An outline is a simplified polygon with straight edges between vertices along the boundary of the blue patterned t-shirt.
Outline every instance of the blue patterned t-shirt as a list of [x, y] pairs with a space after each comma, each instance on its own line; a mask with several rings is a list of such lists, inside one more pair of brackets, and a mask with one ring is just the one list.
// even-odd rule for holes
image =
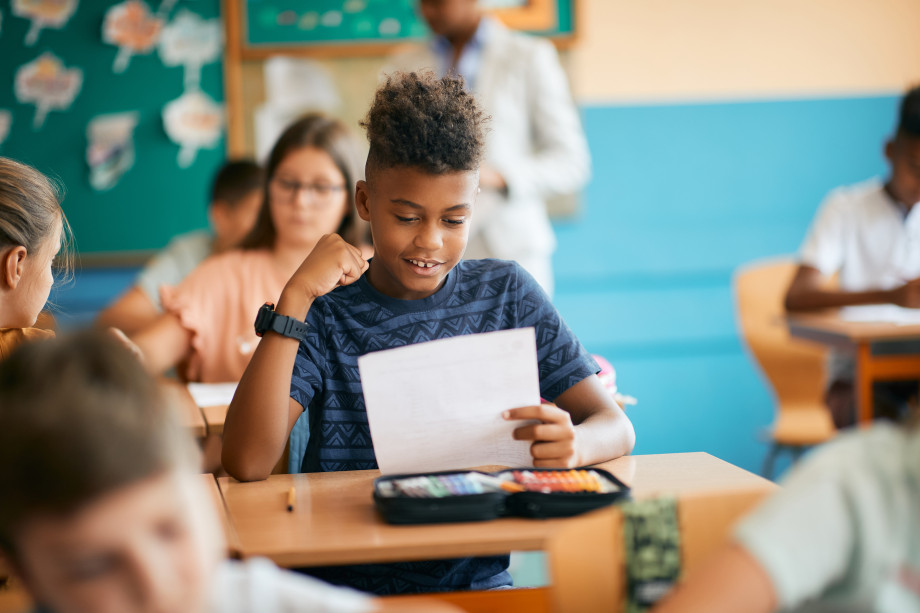
[[[297, 351], [291, 386], [291, 397], [308, 412], [309, 440], [300, 470], [307, 472], [377, 469], [357, 363], [358, 357], [371, 352], [454, 336], [526, 327], [535, 327], [541, 396], [551, 401], [575, 384], [600, 370], [562, 319], [542, 289], [524, 269], [514, 262], [485, 259], [460, 262], [449, 274], [443, 286], [434, 294], [421, 300], [402, 300], [389, 297], [372, 288], [365, 274], [356, 283], [337, 289], [315, 300], [306, 319], [310, 330]], [[511, 584], [507, 570], [508, 556], [488, 557], [392, 564], [309, 569], [310, 573], [328, 581], [380, 594], [468, 589], [486, 589]]]

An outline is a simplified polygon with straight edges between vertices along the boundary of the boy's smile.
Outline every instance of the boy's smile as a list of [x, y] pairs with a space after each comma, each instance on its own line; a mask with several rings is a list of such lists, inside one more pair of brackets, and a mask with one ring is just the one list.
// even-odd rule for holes
[[360, 217], [370, 222], [376, 252], [368, 272], [368, 280], [379, 291], [391, 297], [401, 299], [420, 299], [430, 296], [442, 286], [448, 274], [460, 260], [466, 247], [473, 205], [478, 191], [478, 171], [462, 171], [436, 175], [410, 166], [372, 170], [368, 182], [359, 181], [356, 191], [356, 203]]

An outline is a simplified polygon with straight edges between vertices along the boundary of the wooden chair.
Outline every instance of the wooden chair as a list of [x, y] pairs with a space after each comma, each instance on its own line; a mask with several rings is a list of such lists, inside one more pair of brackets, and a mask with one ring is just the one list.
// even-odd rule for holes
[[772, 443], [763, 467], [763, 475], [770, 479], [775, 459], [781, 451], [790, 450], [795, 461], [807, 447], [825, 442], [834, 436], [836, 431], [829, 411], [824, 402], [825, 376], [825, 350], [811, 344], [791, 338], [783, 320], [784, 311], [783, 304], [784, 296], [797, 267], [796, 263], [789, 258], [757, 262], [744, 266], [736, 272], [733, 283], [739, 327], [749, 350], [769, 384], [775, 397], [777, 412], [769, 434]]

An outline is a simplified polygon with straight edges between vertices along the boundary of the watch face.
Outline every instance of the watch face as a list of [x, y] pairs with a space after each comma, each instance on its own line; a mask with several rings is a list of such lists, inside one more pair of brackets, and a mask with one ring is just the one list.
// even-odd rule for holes
[[271, 317], [274, 313], [273, 306], [266, 304], [259, 308], [255, 322], [255, 331], [257, 335], [261, 337], [269, 328]]

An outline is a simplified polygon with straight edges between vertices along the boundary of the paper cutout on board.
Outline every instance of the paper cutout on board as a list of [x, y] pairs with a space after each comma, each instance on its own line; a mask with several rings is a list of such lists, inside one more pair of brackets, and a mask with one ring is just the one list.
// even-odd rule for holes
[[98, 191], [111, 189], [134, 164], [135, 152], [133, 133], [139, 117], [135, 111], [97, 116], [90, 121], [87, 127], [87, 145], [86, 158], [90, 169], [89, 178], [90, 185]]
[[171, 22], [164, 27], [159, 39], [158, 47], [160, 56], [164, 64], [168, 66], [184, 65], [185, 69], [184, 81], [186, 90], [196, 89], [199, 85], [202, 65], [215, 61], [219, 56], [221, 45], [221, 31], [218, 19], [206, 20], [183, 8]]
[[80, 90], [83, 79], [83, 72], [78, 68], [66, 69], [59, 59], [52, 53], [46, 52], [31, 62], [23, 65], [17, 70], [15, 78], [15, 94], [18, 101], [23, 104], [32, 103], [36, 105], [36, 113], [33, 125], [34, 129], [40, 129], [49, 110], [67, 110]]
[[37, 42], [39, 34], [42, 28], [54, 28], [59, 29], [64, 26], [76, 10], [78, 0], [13, 0], [12, 8], [13, 14], [31, 20], [31, 25], [25, 39], [25, 46], [32, 46]]
[[150, 53], [157, 43], [162, 31], [164, 23], [163, 19], [151, 13], [147, 4], [139, 0], [127, 0], [108, 9], [103, 24], [103, 40], [107, 43], [119, 46], [113, 67], [114, 73], [121, 73], [126, 69], [133, 55]]
[[0, 109], [0, 148], [9, 134], [12, 122], [12, 113], [9, 111], [4, 109]]
[[196, 90], [184, 94], [166, 105], [163, 112], [164, 128], [171, 140], [180, 145], [178, 165], [185, 169], [194, 162], [198, 148], [214, 148], [221, 136], [224, 117], [223, 109], [204, 93]]

